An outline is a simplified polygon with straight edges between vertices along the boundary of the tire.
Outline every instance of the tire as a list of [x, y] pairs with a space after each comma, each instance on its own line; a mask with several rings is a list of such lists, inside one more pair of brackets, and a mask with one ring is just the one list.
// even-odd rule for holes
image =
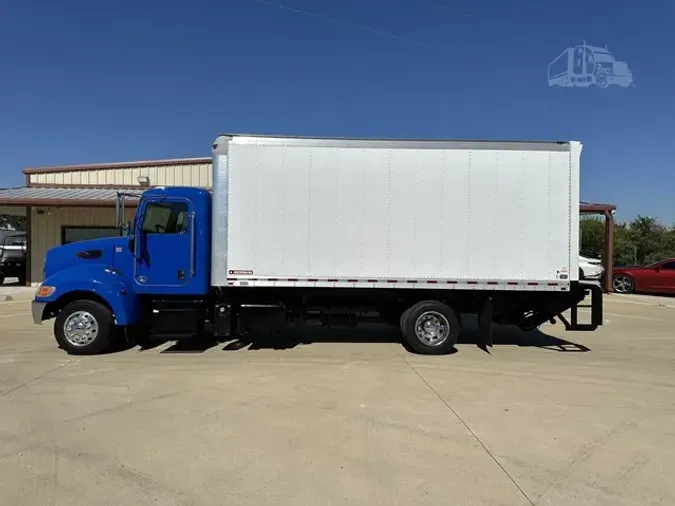
[[[460, 326], [458, 318], [454, 311], [446, 305], [438, 301], [429, 300], [420, 302], [407, 309], [401, 316], [401, 329], [405, 340], [412, 350], [418, 353], [428, 355], [443, 355], [451, 352], [457, 342], [460, 331]], [[425, 331], [422, 327], [425, 320], [431, 327]]]
[[5, 276], [4, 274], [0, 274], [0, 285], [4, 284]]
[[401, 313], [399, 320], [399, 325], [402, 331], [403, 331], [405, 325], [405, 321], [407, 317], [407, 314], [410, 308], [408, 308]]
[[623, 294], [627, 294], [634, 293], [635, 289], [635, 282], [631, 276], [624, 274], [618, 274], [613, 277], [612, 282], [612, 288], [615, 293]]
[[[68, 304], [58, 314], [55, 320], [54, 329], [55, 338], [58, 343], [69, 355], [94, 355], [106, 351], [113, 343], [115, 336], [113, 325], [113, 314], [106, 306], [98, 302], [90, 300], [77, 300]], [[71, 326], [70, 332], [66, 326]]]
[[596, 71], [595, 78], [596, 85], [600, 88], [607, 88], [609, 84], [608, 81], [608, 77], [605, 71], [603, 70], [598, 70], [600, 71]]

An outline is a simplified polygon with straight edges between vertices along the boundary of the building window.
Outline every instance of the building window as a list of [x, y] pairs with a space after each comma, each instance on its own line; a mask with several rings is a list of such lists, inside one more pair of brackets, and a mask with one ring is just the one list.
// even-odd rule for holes
[[95, 227], [63, 226], [61, 232], [61, 244], [67, 244], [85, 240], [119, 236], [121, 235], [120, 229], [115, 227]]

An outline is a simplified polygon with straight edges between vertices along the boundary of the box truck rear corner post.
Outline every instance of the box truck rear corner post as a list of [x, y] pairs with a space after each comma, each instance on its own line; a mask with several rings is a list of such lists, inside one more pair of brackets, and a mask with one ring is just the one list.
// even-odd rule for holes
[[[477, 314], [481, 344], [492, 345], [492, 324], [512, 324], [529, 331], [558, 318], [568, 330], [593, 330], [602, 324], [602, 294], [599, 284], [578, 280], [579, 168], [581, 145], [577, 142], [412, 141], [222, 135], [213, 144], [213, 190], [182, 187], [152, 188], [141, 194], [135, 218], [123, 236], [83, 241], [52, 248], [45, 256], [44, 280], [31, 304], [35, 324], [53, 319], [55, 339], [70, 354], [97, 354], [110, 348], [117, 340], [134, 334], [178, 340], [212, 333], [225, 341], [252, 330], [283, 328], [307, 323], [350, 326], [375, 319], [399, 326], [403, 339], [415, 353], [444, 355], [457, 343], [462, 314]], [[591, 313], [577, 311], [588, 300]]]

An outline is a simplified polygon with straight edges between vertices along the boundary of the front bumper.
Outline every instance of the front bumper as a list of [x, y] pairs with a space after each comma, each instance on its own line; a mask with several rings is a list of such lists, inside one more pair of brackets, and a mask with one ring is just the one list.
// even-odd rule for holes
[[600, 266], [583, 266], [582, 269], [584, 279], [591, 280], [597, 280], [601, 279], [604, 273], [604, 267]]
[[42, 302], [33, 300], [31, 303], [31, 310], [34, 324], [41, 325], [43, 320], [44, 310], [47, 304], [46, 302]]

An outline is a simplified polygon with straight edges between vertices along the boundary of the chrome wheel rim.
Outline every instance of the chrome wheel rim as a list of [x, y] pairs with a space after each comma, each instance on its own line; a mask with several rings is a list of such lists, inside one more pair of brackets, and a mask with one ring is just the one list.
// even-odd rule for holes
[[615, 292], [620, 293], [628, 293], [632, 290], [633, 284], [632, 280], [626, 276], [621, 275], [617, 276], [613, 279], [613, 288]]
[[420, 315], [415, 322], [415, 332], [418, 339], [425, 344], [431, 346], [437, 346], [443, 343], [448, 337], [450, 333], [450, 323], [444, 315], [436, 311], [427, 311]]
[[76, 311], [67, 317], [64, 323], [63, 329], [66, 340], [72, 345], [76, 347], [82, 347], [91, 344], [97, 337], [99, 330], [98, 323], [93, 315], [86, 311]]

